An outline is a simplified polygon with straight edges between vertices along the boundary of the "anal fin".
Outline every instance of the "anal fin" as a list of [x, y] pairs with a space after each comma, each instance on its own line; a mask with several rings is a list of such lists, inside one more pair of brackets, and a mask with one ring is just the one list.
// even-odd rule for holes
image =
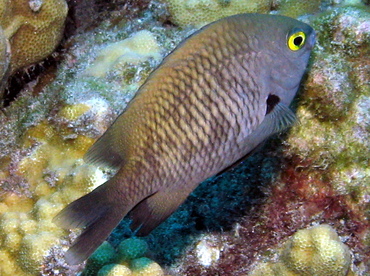
[[229, 166], [224, 169], [215, 175], [218, 176], [226, 172], [231, 170], [236, 167], [244, 161], [249, 157], [255, 153], [263, 147], [265, 140], [259, 144], [249, 152], [245, 155]]
[[189, 194], [183, 191], [181, 192], [168, 191], [164, 191], [159, 191], [146, 198], [140, 202], [132, 209], [130, 213], [130, 217], [132, 220], [131, 229], [136, 230], [137, 228], [136, 236], [146, 236], [154, 229], [166, 219], [185, 201]]

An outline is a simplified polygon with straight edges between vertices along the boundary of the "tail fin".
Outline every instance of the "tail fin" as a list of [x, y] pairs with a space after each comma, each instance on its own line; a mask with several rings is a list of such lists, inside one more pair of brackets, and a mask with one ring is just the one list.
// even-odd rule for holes
[[54, 222], [63, 228], [69, 229], [74, 228], [86, 228], [66, 253], [65, 258], [66, 262], [71, 265], [75, 265], [81, 263], [89, 257], [100, 245], [108, 237], [111, 232], [119, 223], [129, 210], [129, 205], [123, 210], [124, 204], [114, 205], [109, 200], [109, 186], [105, 183], [88, 194], [71, 203], [65, 208], [54, 218]]

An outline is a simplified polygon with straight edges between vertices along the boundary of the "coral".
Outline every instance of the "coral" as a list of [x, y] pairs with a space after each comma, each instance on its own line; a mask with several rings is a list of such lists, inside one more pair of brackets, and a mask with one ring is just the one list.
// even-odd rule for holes
[[138, 258], [142, 256], [147, 252], [148, 246], [146, 242], [144, 240], [136, 238], [131, 238], [123, 240], [118, 246], [117, 249], [117, 260], [121, 262], [122, 261], [129, 261]]
[[118, 246], [116, 252], [110, 244], [106, 242], [100, 246], [88, 260], [86, 265], [86, 269], [83, 271], [82, 275], [86, 276], [90, 275], [111, 276], [118, 275], [141, 276], [139, 275], [148, 276], [160, 276], [164, 275], [162, 268], [156, 263], [150, 259], [142, 256], [146, 253], [148, 246], [144, 240], [136, 238], [129, 238], [122, 241]]
[[59, 115], [69, 121], [74, 121], [76, 120], [85, 113], [91, 109], [91, 106], [88, 105], [84, 103], [78, 103], [74, 105], [67, 105], [62, 108], [59, 112]]
[[295, 18], [308, 13], [308, 14], [312, 14], [319, 11], [320, 10], [321, 0], [306, 1], [292, 0], [283, 0], [279, 2], [278, 11], [278, 13], [287, 16]]
[[[99, 270], [104, 266], [111, 263], [115, 260], [115, 253], [116, 253], [114, 249], [108, 242], [104, 242], [89, 258], [86, 264], [86, 269], [84, 270], [83, 275], [87, 276], [92, 275], [90, 276], [96, 275]], [[105, 270], [103, 271], [106, 271], [106, 267]]]
[[156, 263], [149, 259], [145, 257], [135, 259], [131, 262], [130, 266], [132, 270], [132, 276], [164, 276], [164, 273], [161, 267]]
[[250, 276], [267, 275], [271, 276], [275, 275], [284, 276], [302, 276], [306, 275], [327, 276], [354, 275], [350, 268], [351, 262], [351, 254], [347, 246], [342, 242], [333, 228], [325, 224], [306, 229], [300, 230], [291, 237], [283, 246], [276, 262], [271, 261], [260, 264], [249, 274]]
[[[364, 108], [369, 100], [370, 82], [367, 65], [369, 61], [368, 54], [370, 50], [369, 40], [370, 36], [369, 13], [363, 10], [348, 7], [335, 10], [316, 19], [317, 29], [322, 36], [330, 40], [330, 45], [326, 39], [319, 39], [319, 46], [323, 47], [315, 53], [315, 62], [312, 67], [297, 114], [301, 119], [302, 125], [293, 128], [294, 133], [288, 140], [292, 150], [302, 160], [311, 160], [313, 168], [326, 170], [326, 179], [331, 179], [332, 185], [336, 193], [350, 195], [348, 199], [351, 204], [362, 205], [364, 209], [366, 202], [359, 200], [370, 193], [370, 188], [367, 184], [370, 178], [368, 170], [369, 128], [369, 110]], [[321, 29], [326, 25], [335, 26], [331, 31]]]
[[193, 25], [199, 27], [224, 17], [240, 13], [254, 12], [259, 13], [266, 13], [270, 10], [271, 0], [265, 0], [262, 1], [258, 0], [204, 0], [200, 1], [194, 0], [163, 0], [167, 3], [169, 11], [172, 17], [173, 22], [178, 25], [184, 27], [189, 25]]
[[0, 26], [4, 29], [4, 34], [10, 44], [11, 52], [11, 56], [10, 67], [12, 72], [21, 68], [39, 61], [50, 55], [62, 38], [64, 24], [67, 14], [67, 5], [65, 0], [5, 0], [0, 2]]
[[97, 275], [100, 276], [132, 276], [132, 272], [127, 266], [119, 264], [108, 264], [110, 265], [106, 265], [100, 269]]
[[153, 34], [147, 30], [143, 30], [133, 34], [128, 38], [108, 45], [101, 51], [91, 67], [86, 68], [86, 74], [97, 77], [104, 77], [107, 72], [119, 66], [123, 68], [127, 64], [137, 65], [140, 62], [142, 62], [150, 58], [158, 60], [162, 58], [159, 52], [159, 46]]
[[[5, 268], [10, 266], [14, 268], [18, 275], [33, 275], [38, 273], [43, 259], [58, 239], [63, 235], [63, 231], [50, 220], [69, 202], [89, 191], [97, 184], [105, 180], [102, 175], [96, 174], [96, 169], [88, 166], [81, 166], [81, 159], [84, 153], [94, 140], [82, 134], [77, 133], [77, 126], [73, 130], [67, 127], [82, 118], [85, 113], [95, 109], [85, 103], [81, 103], [74, 106], [66, 106], [60, 109], [59, 113], [54, 115], [54, 121], [43, 120], [36, 125], [28, 128], [20, 138], [20, 148], [26, 149], [27, 154], [16, 161], [15, 156], [9, 161], [1, 164], [0, 169], [4, 173], [0, 181], [2, 188], [6, 185], [9, 178], [13, 175], [21, 176], [23, 183], [27, 183], [25, 187], [17, 189], [18, 182], [7, 190], [1, 190], [0, 226], [1, 224], [0, 239], [2, 246], [2, 253], [12, 257], [4, 259], [9, 261], [6, 266], [0, 266], [0, 275], [10, 275]], [[59, 191], [55, 188], [59, 185]], [[23, 190], [27, 188], [27, 194]]]
[[131, 265], [132, 271], [128, 266], [121, 264], [112, 264], [106, 265], [100, 269], [97, 275], [100, 276], [163, 276], [165, 275], [162, 269], [158, 264], [147, 258], [143, 257], [138, 259], [133, 260]]

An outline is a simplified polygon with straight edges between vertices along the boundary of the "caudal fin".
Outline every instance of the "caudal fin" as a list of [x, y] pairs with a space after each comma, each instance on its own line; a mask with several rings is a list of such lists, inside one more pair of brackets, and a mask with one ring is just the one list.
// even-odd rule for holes
[[65, 258], [66, 262], [71, 265], [80, 264], [92, 254], [109, 235], [114, 228], [118, 225], [121, 220], [127, 213], [129, 209], [124, 210], [124, 204], [120, 205], [121, 206], [113, 205], [109, 200], [109, 188], [106, 183], [96, 189], [90, 193], [82, 197], [71, 203], [65, 208], [54, 218], [54, 222], [61, 227], [66, 229], [79, 228], [86, 228], [73, 244], [66, 253]]

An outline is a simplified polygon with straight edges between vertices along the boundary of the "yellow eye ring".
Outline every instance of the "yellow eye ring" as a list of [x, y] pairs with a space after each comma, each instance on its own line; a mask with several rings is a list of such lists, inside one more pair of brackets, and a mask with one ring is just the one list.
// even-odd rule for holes
[[288, 46], [290, 50], [295, 51], [296, 51], [302, 48], [305, 43], [306, 38], [306, 34], [304, 32], [300, 31], [289, 36], [288, 41]]

